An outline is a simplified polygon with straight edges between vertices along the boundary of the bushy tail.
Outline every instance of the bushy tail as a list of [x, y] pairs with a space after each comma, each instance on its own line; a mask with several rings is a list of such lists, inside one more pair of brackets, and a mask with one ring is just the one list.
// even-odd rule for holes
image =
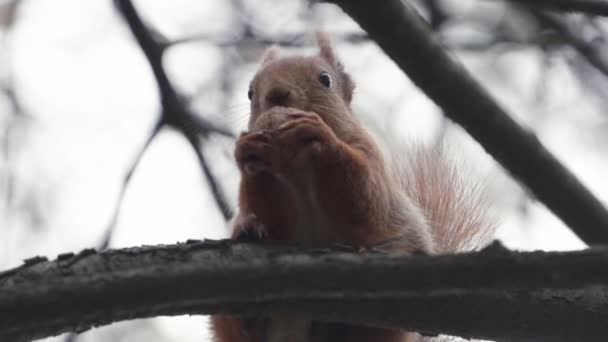
[[435, 240], [436, 252], [441, 253], [453, 253], [479, 249], [489, 243], [493, 237], [497, 226], [497, 219], [491, 211], [491, 201], [484, 184], [484, 179], [473, 170], [462, 165], [445, 144], [441, 143], [431, 146], [426, 146], [419, 144], [411, 145], [396, 158], [396, 169], [401, 185], [408, 195], [420, 206], [433, 230], [432, 234]]

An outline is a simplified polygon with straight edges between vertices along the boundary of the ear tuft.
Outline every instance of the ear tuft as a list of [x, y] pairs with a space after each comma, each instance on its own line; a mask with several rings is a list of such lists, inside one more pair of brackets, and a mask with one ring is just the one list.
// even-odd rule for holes
[[262, 66], [264, 66], [268, 64], [277, 59], [278, 59], [279, 55], [279, 51], [277, 47], [276, 46], [272, 46], [268, 48], [267, 48], [263, 55], [262, 60]]
[[319, 47], [319, 56], [326, 60], [326, 61], [332, 65], [336, 65], [337, 59], [334, 53], [330, 38], [328, 34], [324, 32], [320, 31], [315, 31], [315, 35], [317, 43]]
[[351, 103], [352, 96], [355, 88], [355, 84], [349, 74], [345, 72], [343, 65], [334, 52], [331, 42], [327, 33], [320, 31], [315, 31], [316, 40], [319, 47], [319, 56], [333, 66], [339, 75], [339, 82], [342, 94], [344, 99], [347, 103]]

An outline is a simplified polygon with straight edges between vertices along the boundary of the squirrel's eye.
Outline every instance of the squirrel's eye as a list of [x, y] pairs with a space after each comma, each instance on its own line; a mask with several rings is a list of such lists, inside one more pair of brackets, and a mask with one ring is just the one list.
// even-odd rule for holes
[[331, 86], [332, 80], [330, 75], [326, 72], [321, 72], [319, 76], [319, 80], [324, 86], [328, 88]]
[[250, 87], [248, 91], [247, 95], [250, 101], [252, 99], [253, 95], [253, 89]]

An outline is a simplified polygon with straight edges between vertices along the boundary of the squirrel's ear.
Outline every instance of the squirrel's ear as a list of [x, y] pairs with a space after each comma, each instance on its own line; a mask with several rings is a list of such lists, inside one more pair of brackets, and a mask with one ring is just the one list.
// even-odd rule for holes
[[277, 59], [278, 59], [279, 52], [277, 47], [276, 46], [272, 46], [268, 48], [267, 48], [263, 55], [262, 60], [262, 66], [264, 66]]
[[354, 91], [355, 85], [349, 74], [345, 72], [344, 67], [334, 52], [331, 42], [327, 33], [320, 31], [316, 31], [315, 34], [318, 46], [319, 46], [319, 56], [325, 60], [331, 65], [333, 65], [340, 76], [340, 81], [343, 97], [347, 103], [350, 103]]
[[319, 47], [319, 56], [324, 59], [332, 65], [337, 65], [338, 61], [333, 49], [331, 42], [327, 33], [320, 31], [316, 31], [315, 34], [316, 40]]

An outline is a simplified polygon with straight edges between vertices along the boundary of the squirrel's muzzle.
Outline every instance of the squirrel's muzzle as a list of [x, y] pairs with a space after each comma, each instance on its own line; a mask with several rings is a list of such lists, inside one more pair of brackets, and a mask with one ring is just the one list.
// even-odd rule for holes
[[266, 100], [268, 104], [268, 107], [280, 106], [284, 107], [288, 107], [291, 99], [291, 94], [289, 90], [281, 88], [274, 88], [266, 95]]

